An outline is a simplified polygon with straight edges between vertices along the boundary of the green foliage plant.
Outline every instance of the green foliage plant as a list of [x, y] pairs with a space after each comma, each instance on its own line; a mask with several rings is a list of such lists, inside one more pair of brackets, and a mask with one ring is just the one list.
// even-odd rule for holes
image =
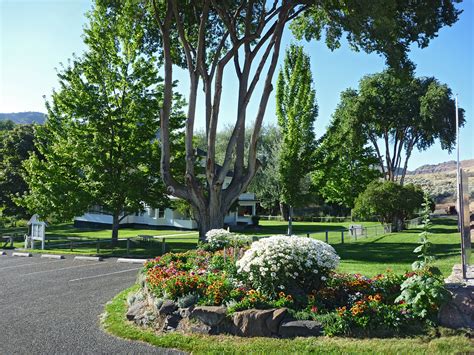
[[439, 269], [431, 265], [435, 258], [431, 251], [432, 245], [429, 239], [431, 224], [430, 218], [431, 206], [431, 202], [429, 196], [425, 193], [424, 198], [422, 214], [423, 220], [423, 228], [420, 234], [420, 245], [414, 249], [414, 253], [418, 254], [419, 259], [412, 264], [413, 273], [401, 284], [401, 294], [395, 301], [406, 303], [416, 316], [434, 321], [436, 318], [436, 314], [441, 304], [449, 299], [449, 293], [444, 286], [444, 282], [441, 276]]
[[288, 205], [290, 213], [288, 235], [292, 234], [291, 220], [293, 207], [298, 207], [308, 192], [306, 188], [305, 179], [309, 173], [308, 167], [312, 167], [315, 145], [314, 125], [318, 112], [312, 77], [309, 56], [303, 52], [303, 47], [292, 44], [287, 50], [283, 67], [278, 76], [276, 94], [276, 112], [279, 126], [282, 137], [282, 143], [278, 160], [278, 177], [280, 181], [281, 189], [280, 203]]
[[[377, 158], [379, 168], [386, 180], [404, 182], [409, 160], [414, 150], [423, 151], [434, 145], [438, 139], [442, 148], [450, 151], [454, 148], [456, 133], [455, 102], [450, 88], [433, 77], [415, 77], [412, 70], [407, 70], [404, 74], [390, 68], [382, 72], [366, 76], [360, 81], [358, 90], [348, 89], [341, 96], [341, 101], [336, 112], [339, 118], [344, 119], [344, 124], [355, 127], [359, 137], [369, 144], [373, 155]], [[459, 109], [459, 123], [462, 127], [465, 121], [463, 109]]]
[[[13, 125], [3, 131], [0, 130], [0, 207], [3, 207], [2, 215], [6, 216], [29, 219], [30, 215], [28, 209], [17, 202], [21, 197], [29, 192], [29, 188], [24, 176], [26, 172], [22, 162], [27, 160], [31, 154], [38, 154], [38, 150], [35, 146], [36, 126], [31, 124], [22, 124], [20, 125]], [[12, 121], [4, 121], [7, 123]]]
[[380, 222], [387, 224], [391, 223], [393, 232], [403, 229], [403, 220], [413, 217], [423, 204], [423, 191], [415, 185], [409, 184], [403, 186], [398, 183], [390, 181], [373, 181], [368, 185], [366, 190], [357, 197], [353, 211], [353, 215], [359, 218], [364, 219], [370, 218], [374, 216], [378, 216]]
[[[167, 208], [169, 201], [159, 171], [160, 156], [157, 135], [160, 124], [158, 119], [162, 98], [162, 80], [158, 73], [158, 60], [149, 49], [147, 42], [148, 34], [145, 9], [137, 2], [121, 2], [119, 7], [111, 10], [105, 2], [98, 1], [87, 16], [89, 21], [84, 30], [85, 53], [80, 57], [75, 56], [58, 71], [59, 89], [53, 92], [51, 100], [47, 103], [48, 117], [44, 126], [38, 128], [36, 146], [40, 153], [32, 155], [25, 163], [26, 178], [30, 191], [24, 198], [23, 205], [44, 217], [56, 216], [64, 221], [86, 213], [91, 207], [100, 206], [103, 212], [112, 216], [112, 241], [117, 244], [120, 221], [130, 214], [143, 211], [146, 204], [155, 208]], [[175, 93], [171, 124], [173, 132], [182, 126], [183, 117], [180, 108], [184, 102]], [[173, 133], [171, 137], [175, 149], [179, 137]]]

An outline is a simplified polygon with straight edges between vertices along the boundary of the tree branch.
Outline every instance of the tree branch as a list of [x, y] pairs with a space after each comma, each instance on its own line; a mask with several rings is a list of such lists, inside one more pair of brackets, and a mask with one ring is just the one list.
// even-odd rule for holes
[[152, 0], [154, 11], [154, 16], [162, 35], [165, 75], [164, 82], [163, 103], [160, 114], [161, 153], [161, 172], [163, 180], [169, 193], [181, 198], [189, 199], [190, 197], [186, 189], [178, 183], [172, 176], [170, 166], [170, 133], [169, 121], [171, 113], [172, 101], [172, 89], [173, 85], [170, 34], [171, 20], [173, 15], [173, 11], [169, 0], [167, 3], [166, 14], [163, 22], [161, 21], [156, 3], [156, 0]]

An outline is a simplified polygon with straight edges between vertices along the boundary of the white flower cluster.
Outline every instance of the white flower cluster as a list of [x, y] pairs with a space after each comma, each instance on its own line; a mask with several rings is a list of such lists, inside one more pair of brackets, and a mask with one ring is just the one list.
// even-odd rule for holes
[[251, 237], [244, 235], [235, 234], [228, 231], [224, 229], [211, 229], [206, 234], [206, 241], [213, 250], [217, 250], [226, 247], [230, 246], [234, 246], [238, 247], [251, 242]]
[[279, 290], [287, 289], [290, 285], [305, 288], [317, 287], [321, 281], [325, 280], [329, 271], [337, 267], [340, 259], [333, 247], [321, 241], [310, 238], [294, 236], [277, 235], [254, 242], [241, 259], [237, 261], [238, 272], [246, 275], [250, 283], [256, 288], [264, 291], [275, 292]]

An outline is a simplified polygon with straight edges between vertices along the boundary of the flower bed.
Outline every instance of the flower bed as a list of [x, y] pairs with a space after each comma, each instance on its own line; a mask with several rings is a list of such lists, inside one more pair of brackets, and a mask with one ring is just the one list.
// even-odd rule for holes
[[[369, 278], [359, 275], [340, 274], [334, 271], [338, 264], [339, 258], [331, 246], [313, 239], [293, 236], [275, 236], [252, 243], [251, 247], [233, 246], [224, 240], [225, 249], [216, 251], [200, 250], [174, 254], [167, 254], [147, 262], [142, 271], [142, 294], [134, 298], [130, 303], [146, 299], [152, 323], [161, 314], [161, 331], [178, 329], [196, 331], [195, 323], [184, 321], [190, 318], [201, 322], [198, 332], [267, 336], [289, 334], [298, 335], [317, 335], [323, 329], [325, 335], [401, 335], [421, 330], [428, 324], [433, 324], [442, 299], [435, 291], [440, 279], [426, 268], [402, 275], [389, 273]], [[260, 323], [257, 334], [249, 332], [248, 321]], [[144, 325], [143, 317], [138, 317]]]

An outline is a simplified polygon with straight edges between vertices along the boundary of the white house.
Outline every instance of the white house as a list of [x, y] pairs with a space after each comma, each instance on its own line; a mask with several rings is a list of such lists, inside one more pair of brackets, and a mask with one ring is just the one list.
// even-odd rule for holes
[[[129, 215], [122, 219], [120, 225], [126, 227], [142, 227], [153, 228], [166, 227], [182, 229], [196, 229], [197, 225], [196, 221], [179, 213], [169, 208], [163, 209], [155, 209], [145, 205], [144, 212]], [[252, 216], [256, 215], [256, 207], [257, 201], [254, 193], [242, 193], [239, 197], [236, 209], [228, 213], [225, 217], [224, 223], [231, 225], [247, 225], [252, 224]], [[99, 227], [107, 225], [112, 225], [112, 216], [108, 214], [100, 207], [94, 207], [85, 214], [74, 219], [74, 225], [77, 227]], [[225, 189], [230, 183], [232, 179], [232, 172], [229, 172], [227, 177], [225, 178], [223, 188]], [[170, 196], [171, 200], [177, 198]]]

